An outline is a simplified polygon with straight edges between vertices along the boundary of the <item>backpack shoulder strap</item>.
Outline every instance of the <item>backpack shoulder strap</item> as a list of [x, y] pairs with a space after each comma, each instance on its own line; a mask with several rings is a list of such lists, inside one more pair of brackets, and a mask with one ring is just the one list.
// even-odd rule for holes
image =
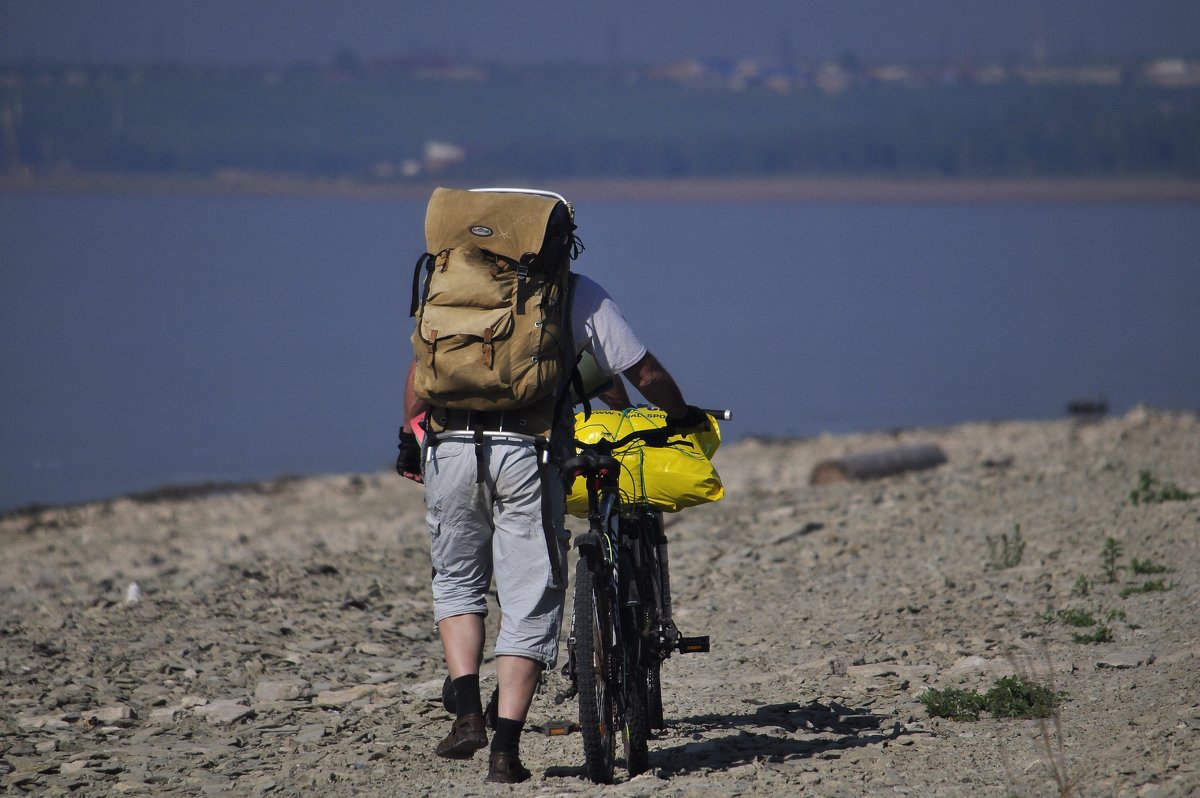
[[568, 407], [573, 388], [578, 396], [583, 397], [585, 419], [591, 416], [591, 404], [584, 392], [583, 379], [578, 367], [580, 356], [576, 351], [573, 332], [573, 320], [575, 291], [578, 275], [573, 272], [568, 273], [565, 311], [563, 323], [563, 335], [562, 372], [566, 378], [562, 380], [555, 406], [554, 418], [559, 419]]
[[423, 269], [428, 271], [432, 268], [434, 257], [431, 253], [426, 252], [421, 255], [417, 261], [414, 270], [412, 281], [412, 292], [409, 317], [415, 317], [423, 298], [424, 293], [421, 289], [421, 273]]

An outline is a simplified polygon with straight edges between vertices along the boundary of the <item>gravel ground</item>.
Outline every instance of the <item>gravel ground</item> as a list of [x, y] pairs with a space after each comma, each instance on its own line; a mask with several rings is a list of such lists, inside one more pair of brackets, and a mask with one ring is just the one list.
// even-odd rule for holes
[[[710, 634], [712, 653], [674, 657], [663, 669], [668, 729], [651, 741], [651, 772], [602, 789], [583, 778], [581, 738], [524, 734], [522, 757], [535, 776], [516, 787], [485, 784], [486, 761], [446, 762], [430, 754], [450, 722], [438, 699], [444, 671], [432, 621], [421, 488], [386, 473], [282, 480], [220, 492], [184, 491], [6, 515], [0, 526], [0, 788], [17, 795], [494, 795], [653, 795], [1185, 796], [1200, 790], [1200, 498], [1135, 504], [1128, 499], [1142, 471], [1200, 494], [1200, 418], [1138, 407], [1126, 416], [1095, 422], [1010, 422], [793, 441], [742, 441], [716, 455], [729, 494], [723, 502], [668, 516], [676, 618], [684, 634]], [[986, 689], [1013, 672], [1067, 694], [1057, 716], [1047, 721], [996, 718], [956, 721], [931, 717], [918, 697], [929, 688]], [[935, 443], [948, 455], [946, 465], [879, 480], [809, 487], [808, 473], [824, 457], [911, 443]], [[553, 703], [563, 678], [553, 673], [531, 711], [530, 724], [574, 718], [574, 705]], [[1107, 643], [1075, 642], [1073, 635], [1098, 631], [1064, 624], [1062, 610], [1087, 611], [1112, 632]], [[1121, 543], [1114, 582], [1106, 574], [1103, 552], [1108, 537]], [[1018, 531], [1024, 546], [1018, 563], [1000, 563], [1005, 540], [1014, 556]], [[1169, 567], [1158, 576], [1133, 573], [1133, 560]], [[1158, 580], [1164, 590], [1120, 594]], [[495, 676], [491, 661], [484, 664], [485, 696]]]

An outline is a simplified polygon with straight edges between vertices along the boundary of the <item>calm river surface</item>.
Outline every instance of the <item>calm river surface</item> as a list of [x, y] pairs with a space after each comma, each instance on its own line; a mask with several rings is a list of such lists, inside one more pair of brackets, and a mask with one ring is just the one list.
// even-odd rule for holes
[[[1182, 409], [1200, 408], [1200, 206], [1192, 204], [890, 204], [593, 202], [579, 204], [578, 221], [587, 250], [575, 265], [607, 286], [648, 346], [669, 366], [693, 403], [734, 408], [726, 440], [752, 435], [790, 436], [978, 420], [1061, 416], [1069, 399], [1105, 397], [1114, 413], [1140, 403]], [[0, 199], [0, 509], [98, 498], [168, 484], [385, 468], [393, 458], [411, 321], [407, 317], [412, 266], [423, 249], [423, 201], [11, 194]]]

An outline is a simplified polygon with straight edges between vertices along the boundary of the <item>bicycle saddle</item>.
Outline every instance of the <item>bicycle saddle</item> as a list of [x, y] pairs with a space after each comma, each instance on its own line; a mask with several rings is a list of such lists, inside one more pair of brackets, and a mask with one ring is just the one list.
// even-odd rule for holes
[[597, 476], [606, 477], [614, 481], [620, 476], [620, 464], [615, 458], [586, 450], [565, 461], [563, 468], [564, 475], [571, 478], [582, 476]]

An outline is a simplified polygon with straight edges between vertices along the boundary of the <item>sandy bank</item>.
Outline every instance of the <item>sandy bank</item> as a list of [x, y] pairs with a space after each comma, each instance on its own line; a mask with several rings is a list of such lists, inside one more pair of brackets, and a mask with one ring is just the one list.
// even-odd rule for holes
[[[1134, 504], [1129, 497], [1143, 472], [1200, 494], [1200, 416], [1138, 408], [1123, 417], [1085, 424], [1068, 421], [983, 423], [936, 429], [730, 444], [717, 454], [729, 497], [668, 518], [676, 619], [683, 633], [712, 635], [711, 654], [672, 658], [663, 669], [667, 729], [650, 742], [651, 773], [604, 791], [583, 778], [581, 738], [523, 735], [522, 755], [534, 778], [516, 789], [483, 784], [484, 763], [439, 761], [428, 753], [449, 724], [438, 698], [444, 670], [430, 615], [428, 544], [420, 487], [385, 473], [290, 480], [231, 493], [118, 500], [0, 517], [0, 786], [16, 794], [71, 795], [521, 795], [962, 796], [1057, 795], [1066, 782], [1080, 795], [1183, 797], [1200, 789], [1200, 498]], [[993, 718], [959, 722], [930, 717], [919, 698], [928, 688], [986, 689], [1014, 669], [1066, 693], [1057, 723]], [[913, 442], [937, 444], [949, 460], [938, 468], [878, 480], [810, 488], [807, 475], [820, 459]], [[552, 674], [529, 719], [534, 724], [573, 716], [574, 705], [553, 703], [562, 678]], [[1020, 533], [1021, 555], [999, 562], [997, 544]], [[1093, 614], [1097, 623], [1082, 629], [1063, 623], [1064, 611]], [[1075, 640], [1101, 623], [1111, 634], [1098, 643]], [[1109, 537], [1122, 547], [1108, 569], [1102, 553]], [[1153, 575], [1135, 572], [1134, 561], [1168, 569]]]

